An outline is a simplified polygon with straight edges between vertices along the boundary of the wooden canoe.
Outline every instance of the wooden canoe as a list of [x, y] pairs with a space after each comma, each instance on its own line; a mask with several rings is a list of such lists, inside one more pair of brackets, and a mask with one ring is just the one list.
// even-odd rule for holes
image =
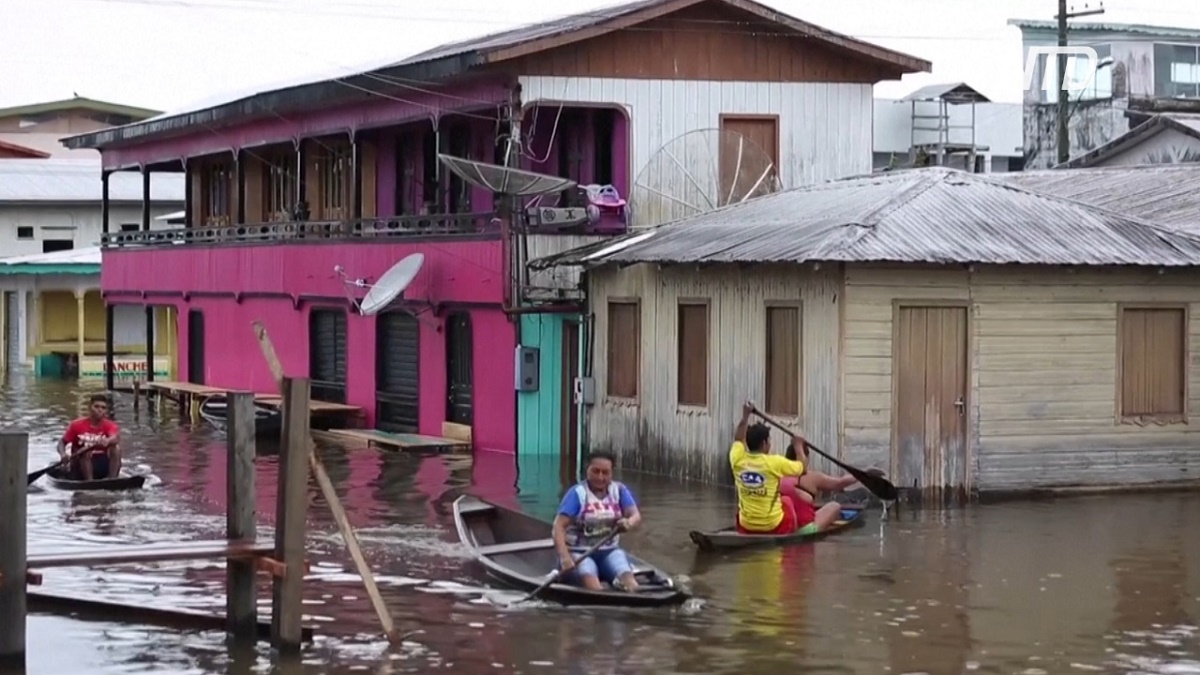
[[726, 550], [734, 550], [753, 547], [797, 544], [818, 540], [865, 524], [866, 516], [866, 506], [854, 505], [845, 505], [842, 510], [841, 518], [829, 528], [821, 532], [809, 534], [773, 535], [741, 534], [733, 527], [707, 532], [693, 531], [688, 534], [692, 541], [701, 551], [707, 552]]
[[[260, 437], [271, 436], [277, 436], [281, 433], [282, 425], [282, 415], [281, 410], [255, 402], [255, 434]], [[199, 410], [200, 416], [220, 430], [225, 431], [228, 423], [227, 398], [220, 394], [207, 397], [201, 404]]]
[[47, 475], [51, 485], [60, 489], [78, 491], [120, 491], [142, 489], [146, 480], [146, 475], [122, 475], [112, 479], [106, 478], [87, 481], [70, 479], [67, 472], [62, 468], [49, 471]]
[[[454, 518], [459, 537], [490, 575], [515, 588], [531, 592], [544, 583], [557, 564], [557, 556], [551, 536], [551, 525], [528, 515], [499, 506], [468, 495], [458, 497], [453, 506]], [[581, 587], [565, 583], [550, 584], [537, 598], [570, 605], [599, 605], [637, 607], [653, 607], [680, 604], [690, 597], [690, 593], [680, 587], [663, 571], [629, 554], [640, 588], [635, 592], [616, 590], [590, 591]]]

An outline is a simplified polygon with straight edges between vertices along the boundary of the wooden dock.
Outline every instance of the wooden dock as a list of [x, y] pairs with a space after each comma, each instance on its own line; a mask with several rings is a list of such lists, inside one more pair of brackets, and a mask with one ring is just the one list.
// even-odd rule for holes
[[[154, 381], [143, 383], [134, 382], [133, 389], [136, 396], [140, 389], [146, 392], [149, 401], [155, 398], [171, 400], [194, 419], [198, 417], [199, 406], [208, 398], [216, 396], [227, 397], [236, 390], [184, 382], [170, 381]], [[310, 417], [319, 418], [323, 424], [342, 422], [351, 427], [361, 427], [366, 414], [362, 407], [339, 403], [316, 400], [309, 400]], [[261, 405], [281, 409], [283, 405], [283, 398], [280, 394], [256, 393], [253, 399]], [[135, 409], [138, 402], [135, 397]]]
[[469, 453], [472, 447], [471, 428], [446, 422], [443, 426], [443, 436], [433, 436], [405, 433], [396, 433], [367, 429], [331, 429], [324, 433], [331, 439], [339, 441], [349, 441], [370, 448], [372, 447], [390, 451], [447, 452], [458, 453]]
[[[227, 528], [226, 539], [144, 544], [96, 545], [64, 550], [50, 550], [27, 555], [26, 525], [28, 433], [0, 432], [0, 671], [24, 670], [27, 616], [30, 600], [27, 586], [43, 584], [41, 569], [53, 567], [88, 567], [164, 561], [226, 560], [226, 616], [208, 620], [219, 620], [235, 644], [251, 644], [261, 636], [257, 602], [257, 573], [265, 572], [275, 579], [269, 637], [274, 648], [282, 654], [297, 655], [304, 640], [302, 582], [307, 570], [304, 546], [307, 509], [309, 421], [304, 414], [293, 415], [284, 430], [280, 453], [274, 541], [256, 540], [255, 421], [254, 396], [247, 392], [229, 393], [227, 448]], [[197, 619], [194, 612], [140, 608], [131, 612], [124, 605], [111, 618], [143, 620], [169, 619], [171, 623]], [[286, 379], [287, 406], [302, 411], [308, 399], [308, 380]], [[95, 609], [106, 602], [51, 593], [40, 599], [56, 607], [81, 607]], [[189, 394], [213, 389], [190, 385]]]

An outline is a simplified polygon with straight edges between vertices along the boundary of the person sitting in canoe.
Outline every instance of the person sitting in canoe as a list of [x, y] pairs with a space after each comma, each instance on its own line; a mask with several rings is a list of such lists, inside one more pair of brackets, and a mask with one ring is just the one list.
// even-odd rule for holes
[[[92, 480], [96, 478], [117, 478], [121, 467], [121, 458], [119, 444], [119, 430], [116, 424], [107, 417], [109, 407], [107, 397], [101, 393], [90, 396], [88, 415], [71, 422], [58, 443], [58, 452], [63, 461], [70, 459], [70, 473], [75, 480]], [[68, 455], [68, 446], [71, 451]]]
[[787, 456], [770, 455], [770, 428], [763, 423], [749, 424], [750, 417], [756, 409], [753, 402], [746, 401], [729, 455], [730, 463], [738, 495], [737, 529], [744, 534], [786, 535], [793, 534], [814, 534], [826, 529], [840, 518], [841, 506], [832, 502], [815, 510], [810, 494], [821, 490], [840, 491], [857, 482], [850, 476], [836, 478], [806, 471], [806, 461], [799, 460], [797, 452], [807, 459], [804, 437], [796, 435]]
[[[628, 531], [641, 523], [641, 515], [631, 491], [623, 484], [613, 480], [615, 457], [608, 452], [593, 452], [587, 457], [586, 479], [567, 490], [559, 506], [551, 531], [559, 559], [559, 569], [564, 580], [579, 584], [590, 590], [602, 590], [604, 582], [623, 590], [634, 591], [637, 587], [632, 565], [619, 545], [617, 533]], [[575, 560], [592, 547], [605, 541], [611, 534], [611, 539], [584, 560]]]

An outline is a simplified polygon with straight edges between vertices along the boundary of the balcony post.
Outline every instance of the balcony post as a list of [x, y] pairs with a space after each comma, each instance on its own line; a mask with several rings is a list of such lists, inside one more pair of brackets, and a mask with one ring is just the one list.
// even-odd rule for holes
[[235, 217], [236, 224], [245, 224], [245, 211], [246, 193], [245, 168], [241, 149], [237, 149], [233, 151], [233, 159], [235, 167], [235, 178], [237, 190], [237, 203]]
[[102, 186], [101, 203], [101, 221], [103, 235], [108, 235], [110, 226], [110, 177], [112, 172], [108, 170], [102, 170], [101, 177]]
[[361, 142], [357, 132], [350, 132], [351, 148], [352, 176], [352, 220], [362, 219], [363, 201], [362, 179], [363, 175], [361, 163]]
[[193, 213], [194, 203], [192, 183], [192, 169], [191, 164], [186, 157], [180, 158], [184, 169], [185, 188], [184, 203], [184, 228], [190, 228], [194, 226], [194, 220]]

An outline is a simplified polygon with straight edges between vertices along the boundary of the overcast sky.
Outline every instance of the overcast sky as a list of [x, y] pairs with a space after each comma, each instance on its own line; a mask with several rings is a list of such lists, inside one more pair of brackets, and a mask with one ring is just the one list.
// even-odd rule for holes
[[[203, 101], [260, 90], [267, 85], [348, 74], [358, 66], [390, 62], [436, 45], [551, 17], [617, 3], [607, 0], [439, 0], [435, 3], [412, 0], [1, 0], [5, 36], [0, 42], [0, 106], [46, 101], [78, 95], [169, 111]], [[920, 86], [936, 82], [966, 81], [996, 101], [1020, 101], [1022, 64], [1019, 30], [1006, 24], [1009, 18], [1052, 19], [1056, 0], [769, 0], [765, 3], [799, 18], [932, 61], [934, 72], [878, 85], [876, 96], [897, 98]], [[1200, 3], [1195, 0], [1107, 0], [1105, 16], [1084, 19], [1200, 28]], [[1085, 0], [1072, 0], [1073, 8], [1082, 8]], [[1099, 0], [1086, 0], [1094, 8]]]

